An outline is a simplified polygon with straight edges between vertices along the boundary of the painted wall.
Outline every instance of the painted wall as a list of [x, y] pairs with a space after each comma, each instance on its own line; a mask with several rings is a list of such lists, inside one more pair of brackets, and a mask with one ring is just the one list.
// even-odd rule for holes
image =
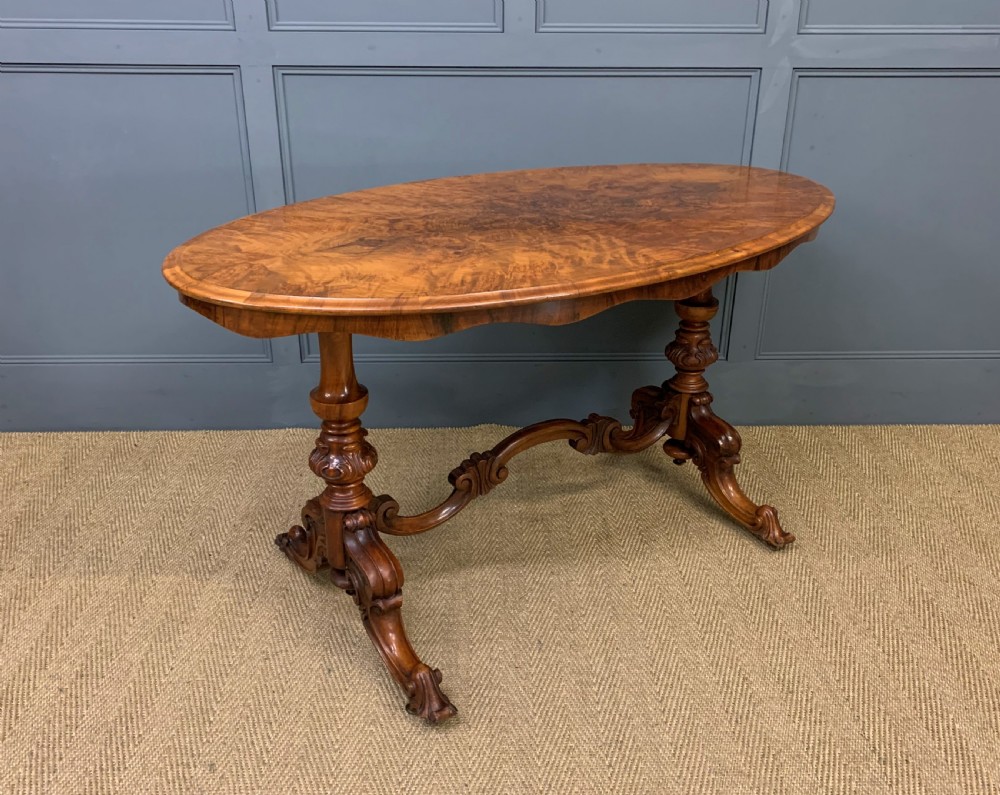
[[[716, 330], [725, 359], [710, 374], [720, 413], [739, 423], [892, 422], [1000, 422], [1000, 266], [1000, 2], [978, 0], [457, 0], [0, 0], [0, 429], [264, 427], [315, 423], [306, 396], [318, 376], [314, 340], [290, 338], [264, 342], [232, 335], [182, 307], [158, 274], [161, 259], [174, 245], [213, 225], [279, 204], [380, 184], [476, 171], [606, 162], [711, 161], [784, 168], [819, 180], [835, 190], [840, 205], [820, 236], [769, 274], [744, 274], [726, 284]], [[368, 425], [452, 425], [488, 421], [526, 423], [550, 416], [624, 412], [632, 388], [670, 375], [662, 350], [675, 324], [669, 303], [629, 305], [562, 329], [490, 326], [419, 344], [358, 339], [359, 375], [372, 391]]]

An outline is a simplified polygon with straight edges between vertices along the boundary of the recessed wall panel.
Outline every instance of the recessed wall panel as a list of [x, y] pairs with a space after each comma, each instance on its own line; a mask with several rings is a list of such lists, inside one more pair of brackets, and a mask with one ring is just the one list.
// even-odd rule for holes
[[156, 29], [231, 29], [235, 26], [231, 0], [104, 0], [0, 0], [0, 27], [55, 28]]
[[801, 0], [800, 33], [987, 33], [1000, 31], [1000, 4], [994, 0], [949, 0], [945, 2], [916, 2], [912, 0]]
[[991, 357], [1000, 355], [1000, 314], [996, 309], [993, 270], [983, 264], [993, 262], [1000, 247], [997, 202], [1000, 168], [996, 153], [1000, 132], [1000, 72], [915, 71], [805, 72], [797, 75], [787, 131], [785, 160], [787, 169], [827, 184], [837, 196], [837, 208], [816, 241], [794, 253], [785, 265], [770, 272], [758, 356], [762, 358], [930, 358]]
[[697, 32], [732, 33], [763, 32], [766, 24], [767, 0], [721, 0], [710, 2], [695, 0], [618, 0], [612, 3], [605, 0], [536, 0], [537, 30], [541, 32], [609, 32], [690, 33]]
[[267, 0], [270, 27], [274, 30], [381, 31], [500, 32], [503, 28], [503, 4], [502, 0], [400, 0]]
[[182, 306], [159, 272], [162, 259], [171, 248], [203, 230], [253, 211], [248, 155], [237, 72], [231, 68], [59, 67], [23, 66], [0, 70], [0, 141], [4, 190], [0, 192], [0, 237], [4, 242], [2, 282], [5, 309], [0, 315], [0, 363], [32, 363], [144, 361], [267, 360], [268, 346], [222, 330]]

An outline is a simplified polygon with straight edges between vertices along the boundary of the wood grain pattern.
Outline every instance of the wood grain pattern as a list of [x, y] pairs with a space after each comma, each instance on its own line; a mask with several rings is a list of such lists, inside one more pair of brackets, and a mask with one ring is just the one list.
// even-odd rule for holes
[[622, 302], [639, 298], [679, 299], [695, 294], [735, 271], [771, 268], [797, 244], [810, 238], [832, 211], [835, 201], [827, 189], [806, 179], [776, 171], [736, 166], [655, 164], [564, 168], [456, 177], [385, 187], [314, 200], [249, 216], [202, 234], [172, 251], [163, 265], [164, 276], [189, 306], [239, 334], [270, 337], [314, 331], [339, 331], [402, 339], [424, 339], [489, 322], [524, 322], [554, 325], [576, 321]]

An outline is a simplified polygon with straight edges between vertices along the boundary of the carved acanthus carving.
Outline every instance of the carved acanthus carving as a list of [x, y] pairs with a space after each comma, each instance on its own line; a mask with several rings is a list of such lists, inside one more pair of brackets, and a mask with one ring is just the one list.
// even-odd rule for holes
[[311, 499], [304, 505], [301, 516], [302, 524], [294, 526], [287, 532], [277, 536], [275, 542], [286, 554], [306, 571], [313, 573], [329, 566], [327, 554], [327, 541], [323, 508], [317, 500]]
[[645, 428], [670, 418], [673, 408], [670, 404], [672, 396], [661, 387], [651, 385], [642, 387], [635, 390], [632, 395], [629, 414], [637, 428]]
[[570, 440], [570, 445], [579, 452], [590, 455], [615, 451], [616, 446], [612, 436], [622, 433], [623, 428], [621, 422], [614, 418], [593, 413], [581, 422], [582, 430], [582, 435], [578, 438]]
[[364, 478], [377, 464], [377, 451], [366, 439], [368, 432], [356, 418], [323, 421], [321, 431], [309, 460], [310, 466], [314, 473], [325, 481], [327, 485], [323, 493], [317, 498], [328, 510], [341, 512], [355, 510], [365, 507], [373, 496], [364, 483]]
[[472, 497], [481, 496], [486, 494], [506, 479], [508, 475], [508, 470], [493, 451], [482, 453], [474, 452], [448, 475], [448, 480], [456, 490], [466, 492]]
[[696, 334], [681, 330], [677, 332], [677, 338], [667, 346], [665, 353], [668, 359], [680, 370], [703, 370], [718, 360], [719, 356], [717, 348], [710, 337], [700, 337], [700, 333]]
[[338, 485], [355, 483], [363, 479], [377, 464], [377, 451], [367, 440], [368, 431], [362, 427], [359, 419], [344, 421], [327, 420], [322, 423], [322, 429], [309, 460], [310, 466], [314, 473], [328, 483]]
[[645, 386], [633, 391], [630, 413], [634, 425], [626, 430], [617, 419], [592, 413], [581, 424], [581, 436], [570, 441], [571, 446], [578, 451], [586, 454], [635, 452], [644, 449], [654, 443], [665, 434], [677, 411], [675, 396], [658, 386]]
[[432, 723], [436, 723], [456, 714], [457, 710], [442, 692], [439, 686], [442, 680], [442, 675], [439, 669], [433, 669], [423, 663], [419, 663], [411, 672], [410, 679], [405, 688], [408, 696], [407, 711], [419, 716]]
[[674, 304], [681, 319], [674, 339], [666, 348], [665, 355], [675, 366], [677, 373], [666, 385], [671, 391], [683, 394], [695, 394], [705, 391], [708, 385], [703, 375], [705, 369], [718, 360], [718, 351], [711, 338], [710, 321], [718, 310], [718, 301], [711, 295], [711, 289], [694, 297]]

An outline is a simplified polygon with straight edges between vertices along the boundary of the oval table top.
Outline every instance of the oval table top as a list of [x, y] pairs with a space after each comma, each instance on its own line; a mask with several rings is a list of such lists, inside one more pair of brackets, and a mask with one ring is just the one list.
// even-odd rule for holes
[[696, 164], [640, 164], [574, 167], [470, 175], [388, 186], [307, 201], [248, 216], [203, 233], [169, 253], [162, 271], [185, 303], [231, 329], [254, 336], [277, 336], [305, 331], [342, 330], [407, 339], [425, 338], [485, 322], [509, 320], [555, 324], [569, 322], [629, 299], [689, 297], [736, 270], [771, 268], [797, 244], [809, 239], [834, 208], [834, 197], [824, 186], [795, 175], [752, 167]]

